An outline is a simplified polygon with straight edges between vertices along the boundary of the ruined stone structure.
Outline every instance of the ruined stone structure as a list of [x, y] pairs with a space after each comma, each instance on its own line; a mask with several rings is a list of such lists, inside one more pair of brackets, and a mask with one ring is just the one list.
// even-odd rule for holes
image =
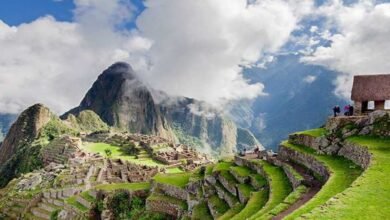
[[[355, 76], [353, 86], [351, 99], [354, 101], [355, 109], [355, 114], [362, 114], [371, 112], [375, 110], [385, 110], [385, 101], [390, 101], [390, 74], [385, 74], [383, 75], [363, 75]], [[370, 100], [374, 102], [374, 108], [369, 110], [369, 104]], [[390, 109], [386, 109], [386, 110], [390, 110]]]

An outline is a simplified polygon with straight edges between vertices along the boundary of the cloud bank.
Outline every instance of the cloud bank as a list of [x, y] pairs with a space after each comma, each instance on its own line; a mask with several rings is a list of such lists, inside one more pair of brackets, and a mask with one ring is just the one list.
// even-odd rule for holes
[[367, 74], [390, 73], [390, 64], [389, 60], [390, 54], [390, 3], [385, 3], [375, 4], [375, 1], [360, 1], [351, 5], [346, 5], [341, 1], [334, 0], [318, 9], [317, 15], [325, 17], [327, 21], [325, 30], [332, 28], [336, 29], [335, 33], [327, 36], [331, 43], [327, 46], [320, 46], [310, 55], [303, 58], [303, 62], [321, 65], [340, 72], [335, 82], [337, 87], [335, 93], [340, 96], [349, 99], [354, 75]]
[[0, 111], [4, 113], [17, 113], [28, 106], [38, 102], [44, 103], [57, 112], [61, 113], [78, 104], [99, 73], [115, 61], [124, 60], [131, 62], [134, 67], [139, 69], [145, 66], [143, 55], [150, 46], [150, 42], [143, 38], [135, 31], [130, 32], [116, 29], [116, 27], [131, 19], [132, 11], [130, 5], [124, 5], [121, 1], [93, 0], [76, 0], [75, 22], [60, 22], [49, 16], [42, 17], [30, 23], [22, 24], [16, 27], [9, 26], [0, 20]]
[[242, 74], [243, 67], [249, 67], [254, 65], [262, 58], [264, 54], [278, 51], [288, 40], [291, 33], [296, 27], [300, 17], [311, 4], [306, 3], [302, 5], [295, 2], [276, 0], [246, 1], [248, 0], [206, 0], [202, 1], [182, 0], [147, 0], [146, 9], [136, 21], [142, 35], [151, 40], [153, 44], [149, 52], [151, 65], [149, 70], [143, 74], [152, 87], [160, 89], [175, 95], [182, 95], [202, 100], [219, 105], [221, 101], [248, 98], [250, 99], [263, 94], [264, 84], [249, 84]]

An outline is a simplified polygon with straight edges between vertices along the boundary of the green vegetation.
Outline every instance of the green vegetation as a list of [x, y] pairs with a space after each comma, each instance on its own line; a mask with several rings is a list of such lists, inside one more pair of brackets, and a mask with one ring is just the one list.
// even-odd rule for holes
[[315, 208], [327, 202], [330, 198], [343, 191], [350, 186], [353, 181], [361, 174], [361, 169], [352, 162], [342, 157], [337, 156], [321, 155], [317, 155], [313, 149], [303, 146], [294, 145], [284, 141], [283, 145], [297, 151], [305, 154], [309, 154], [315, 157], [319, 161], [323, 163], [331, 171], [331, 175], [320, 191], [309, 201], [298, 209], [286, 217], [286, 219], [295, 219], [309, 212]]
[[220, 172], [220, 176], [224, 178], [229, 184], [230, 185], [234, 185], [238, 183], [234, 176], [228, 171], [227, 170], [223, 170]]
[[325, 128], [316, 128], [318, 129], [313, 129], [300, 132], [294, 133], [297, 134], [304, 134], [309, 135], [313, 137], [318, 137], [326, 135], [326, 131], [327, 132]]
[[274, 166], [265, 161], [259, 160], [253, 160], [253, 162], [258, 164], [262, 166], [264, 171], [267, 175], [267, 179], [269, 180], [270, 195], [267, 204], [263, 208], [249, 219], [258, 219], [268, 212], [274, 208], [285, 199], [292, 190], [292, 188], [287, 177], [282, 169], [279, 167]]
[[159, 201], [166, 202], [177, 205], [182, 209], [185, 210], [187, 209], [187, 203], [184, 201], [173, 197], [158, 193], [154, 192], [147, 198], [147, 200], [154, 201]]
[[[314, 209], [309, 213], [305, 215], [305, 218], [312, 219], [387, 219], [390, 215], [390, 209], [388, 205], [390, 202], [390, 186], [389, 182], [390, 166], [390, 138], [383, 139], [372, 137], [352, 137], [346, 140], [348, 141], [368, 148], [369, 152], [372, 153], [372, 157], [370, 165], [364, 172], [349, 188], [334, 197], [323, 205]], [[348, 173], [343, 176], [348, 179]]]
[[236, 174], [241, 177], [248, 177], [252, 172], [252, 170], [247, 167], [243, 166], [236, 166], [234, 167], [230, 167], [231, 172], [235, 173]]
[[82, 212], [87, 212], [89, 209], [84, 206], [77, 201], [77, 195], [75, 196], [73, 196], [66, 199], [65, 202], [70, 205], [73, 206]]
[[275, 216], [289, 208], [292, 204], [298, 201], [302, 196], [304, 194], [308, 191], [308, 188], [306, 186], [302, 185], [298, 187], [295, 190], [287, 196], [282, 203], [278, 204], [278, 205], [263, 216], [263, 219], [271, 219]]
[[264, 177], [259, 174], [251, 174], [250, 176], [251, 180], [251, 184], [258, 189], [263, 187], [267, 185], [268, 182], [267, 181]]
[[240, 184], [238, 185], [238, 189], [245, 197], [249, 198], [251, 194], [252, 191], [254, 191], [253, 187], [247, 184]]
[[232, 218], [230, 219], [235, 220], [239, 220], [246, 219], [250, 217], [258, 211], [261, 210], [266, 203], [268, 199], [268, 190], [260, 190], [262, 191], [254, 192], [253, 192], [251, 197], [244, 209]]
[[40, 139], [45, 139], [50, 141], [57, 137], [59, 137], [64, 134], [73, 135], [73, 136], [77, 136], [79, 132], [76, 130], [68, 126], [58, 118], [56, 117], [52, 117], [52, 118], [45, 126], [42, 130], [40, 134]]
[[153, 178], [156, 182], [160, 183], [165, 184], [176, 186], [182, 188], [183, 188], [188, 184], [191, 173], [175, 173], [173, 174], [158, 174]]
[[173, 122], [172, 129], [175, 135], [178, 139], [180, 143], [190, 146], [196, 147], [199, 146], [203, 146], [203, 145], [202, 141], [198, 138], [188, 134], [186, 134], [179, 124]]
[[213, 172], [223, 171], [227, 171], [231, 168], [229, 167], [235, 166], [233, 162], [222, 161], [216, 164], [215, 165], [213, 169]]
[[210, 213], [206, 202], [201, 202], [201, 203], [195, 206], [193, 210], [192, 217], [191, 219], [194, 220], [213, 220], [213, 218]]
[[72, 127], [80, 131], [92, 132], [103, 131], [107, 131], [109, 130], [109, 126], [101, 120], [101, 118], [94, 112], [90, 110], [85, 110], [81, 112], [80, 112], [78, 116], [77, 117], [71, 114], [67, 117], [66, 121], [70, 123]]
[[122, 183], [108, 184], [104, 184], [96, 186], [95, 188], [100, 190], [111, 191], [122, 189], [133, 191], [142, 190], [149, 190], [150, 188], [150, 183], [148, 182], [142, 182], [140, 183]]
[[184, 171], [178, 167], [171, 167], [173, 168], [168, 168], [166, 169], [166, 173], [170, 174], [183, 173]]
[[206, 166], [205, 175], [206, 176], [208, 176], [212, 174], [214, 168], [214, 164], [210, 164]]
[[214, 209], [216, 212], [218, 217], [222, 215], [229, 210], [229, 207], [227, 203], [221, 199], [216, 195], [214, 195], [210, 197], [208, 201]]
[[107, 154], [105, 154], [105, 150], [109, 150], [112, 152], [111, 153], [110, 157], [116, 159], [116, 158], [125, 160], [136, 164], [152, 166], [160, 166], [158, 167], [164, 166], [163, 164], [150, 158], [140, 159], [136, 159], [135, 156], [131, 156], [127, 155], [122, 151], [121, 147], [108, 144], [104, 143], [88, 143], [90, 144], [82, 145], [83, 150], [93, 153], [98, 153], [103, 156]]
[[220, 220], [229, 220], [234, 216], [238, 214], [238, 213], [242, 211], [245, 206], [244, 204], [239, 204], [241, 203], [237, 204], [231, 208], [221, 216], [217, 219]]

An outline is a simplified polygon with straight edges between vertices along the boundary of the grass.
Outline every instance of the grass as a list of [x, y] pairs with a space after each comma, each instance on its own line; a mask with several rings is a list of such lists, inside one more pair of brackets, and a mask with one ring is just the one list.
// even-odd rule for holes
[[153, 178], [156, 182], [160, 183], [165, 184], [176, 186], [182, 188], [183, 188], [189, 183], [189, 179], [191, 175], [191, 173], [187, 173], [189, 172], [185, 173], [167, 174], [158, 174]]
[[233, 162], [229, 162], [223, 161], [221, 162], [220, 162], [216, 164], [215, 165], [213, 169], [213, 172], [223, 171], [227, 171], [231, 168], [229, 167], [233, 167], [234, 165], [234, 163]]
[[238, 189], [245, 197], [249, 198], [252, 191], [254, 191], [253, 187], [247, 184], [240, 184], [238, 185]]
[[317, 137], [324, 136], [326, 133], [326, 129], [324, 128], [316, 128], [318, 129], [313, 129], [300, 132], [294, 133], [297, 134], [304, 134], [309, 135], [313, 137]]
[[193, 210], [192, 217], [191, 219], [194, 220], [213, 220], [213, 218], [209, 211], [208, 207], [206, 202], [201, 202], [201, 203], [195, 206]]
[[255, 185], [255, 187], [261, 188], [267, 185], [268, 184], [266, 179], [262, 176], [259, 174], [252, 174], [250, 175], [251, 181], [255, 183], [251, 185]]
[[243, 166], [237, 166], [235, 167], [230, 167], [231, 172], [233, 172], [239, 176], [242, 177], [248, 177], [252, 172], [252, 170], [247, 167]]
[[83, 212], [85, 212], [89, 210], [89, 209], [78, 202], [77, 201], [76, 197], [78, 196], [76, 195], [77, 196], [73, 196], [66, 199], [65, 202], [70, 205], [75, 207], [79, 210]]
[[319, 161], [323, 163], [331, 172], [331, 174], [329, 178], [322, 188], [312, 199], [289, 215], [284, 219], [296, 219], [311, 211], [315, 208], [324, 204], [331, 198], [337, 194], [343, 191], [350, 186], [353, 181], [361, 174], [361, 169], [352, 162], [342, 157], [337, 156], [321, 155], [317, 155], [313, 149], [304, 146], [294, 145], [284, 141], [283, 145], [304, 154], [309, 154], [315, 157]]
[[229, 220], [234, 216], [238, 214], [238, 213], [242, 211], [245, 206], [244, 204], [237, 204], [234, 206], [226, 212], [221, 216], [217, 219], [220, 220]]
[[121, 159], [132, 162], [133, 163], [142, 165], [155, 166], [163, 167], [165, 165], [161, 163], [152, 159], [153, 158], [148, 158], [136, 159], [135, 156], [131, 156], [127, 155], [122, 152], [120, 147], [104, 143], [88, 143], [90, 144], [83, 145], [80, 147], [84, 150], [91, 153], [98, 153], [103, 156], [106, 156], [105, 151], [106, 149], [110, 149], [112, 153], [110, 157], [116, 159]]
[[212, 204], [211, 206], [215, 208], [213, 209], [217, 212], [217, 216], [221, 216], [230, 209], [227, 203], [221, 199], [216, 195], [214, 195], [209, 198], [208, 202]]
[[159, 201], [166, 202], [177, 205], [182, 209], [185, 210], [187, 209], [187, 203], [184, 201], [173, 197], [158, 193], [152, 193], [147, 199], [147, 200], [152, 201]]
[[256, 192], [252, 193], [252, 195], [248, 202], [243, 210], [233, 217], [230, 219], [235, 220], [239, 220], [246, 219], [253, 215], [254, 214], [259, 210], [263, 208], [266, 203], [268, 199], [268, 190], [263, 190]]
[[140, 183], [124, 183], [108, 184], [104, 184], [96, 186], [95, 188], [101, 190], [108, 191], [112, 191], [120, 189], [131, 190], [129, 191], [145, 190], [149, 190], [150, 188], [150, 183], [148, 182], [142, 182]]
[[88, 194], [90, 193], [87, 191], [84, 192], [83, 191], [80, 195], [80, 196], [89, 202], [93, 203], [94, 202], [96, 201], [95, 198]]
[[269, 199], [267, 203], [263, 208], [249, 219], [257, 219], [261, 218], [264, 214], [268, 212], [274, 208], [285, 199], [292, 190], [292, 188], [287, 177], [282, 169], [279, 167], [274, 166], [265, 161], [259, 160], [254, 160], [252, 161], [262, 166], [264, 171], [267, 175], [269, 182], [270, 190], [270, 194]]
[[299, 200], [302, 196], [304, 194], [308, 191], [308, 188], [306, 186], [302, 185], [298, 187], [285, 198], [283, 202], [279, 204], [274, 208], [264, 215], [263, 219], [272, 219], [272, 217], [276, 216], [287, 209], [293, 204]]
[[371, 162], [369, 166], [359, 178], [347, 189], [330, 200], [324, 205], [316, 208], [310, 213], [304, 216], [305, 218], [314, 219], [388, 219], [390, 215], [390, 185], [389, 181], [390, 167], [390, 139], [381, 139], [373, 137], [366, 137], [361, 136], [357, 137], [350, 137], [347, 141], [363, 146], [367, 147], [372, 156]]
[[179, 173], [183, 173], [184, 171], [181, 169], [177, 167], [172, 167], [174, 168], [170, 168], [166, 169], [166, 173], [171, 174]]
[[238, 183], [234, 176], [228, 171], [226, 170], [222, 170], [220, 174], [222, 178], [223, 177], [229, 184], [230, 186], [231, 184], [234, 185]]
[[214, 164], [210, 164], [206, 166], [205, 175], [206, 176], [208, 176], [212, 174], [214, 166]]

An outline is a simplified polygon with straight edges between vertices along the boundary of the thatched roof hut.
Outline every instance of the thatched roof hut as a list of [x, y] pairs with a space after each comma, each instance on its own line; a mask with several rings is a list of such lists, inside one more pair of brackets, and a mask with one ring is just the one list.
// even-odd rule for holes
[[366, 101], [371, 101], [390, 100], [390, 74], [385, 74], [381, 75], [358, 75], [354, 77], [352, 92], [352, 100], [361, 102]]
[[351, 98], [354, 102], [355, 107], [356, 111], [356, 114], [360, 114], [370, 112], [376, 110], [389, 110], [388, 103], [390, 99], [390, 74], [384, 74], [382, 75], [359, 75], [354, 77], [354, 81], [353, 85]]

